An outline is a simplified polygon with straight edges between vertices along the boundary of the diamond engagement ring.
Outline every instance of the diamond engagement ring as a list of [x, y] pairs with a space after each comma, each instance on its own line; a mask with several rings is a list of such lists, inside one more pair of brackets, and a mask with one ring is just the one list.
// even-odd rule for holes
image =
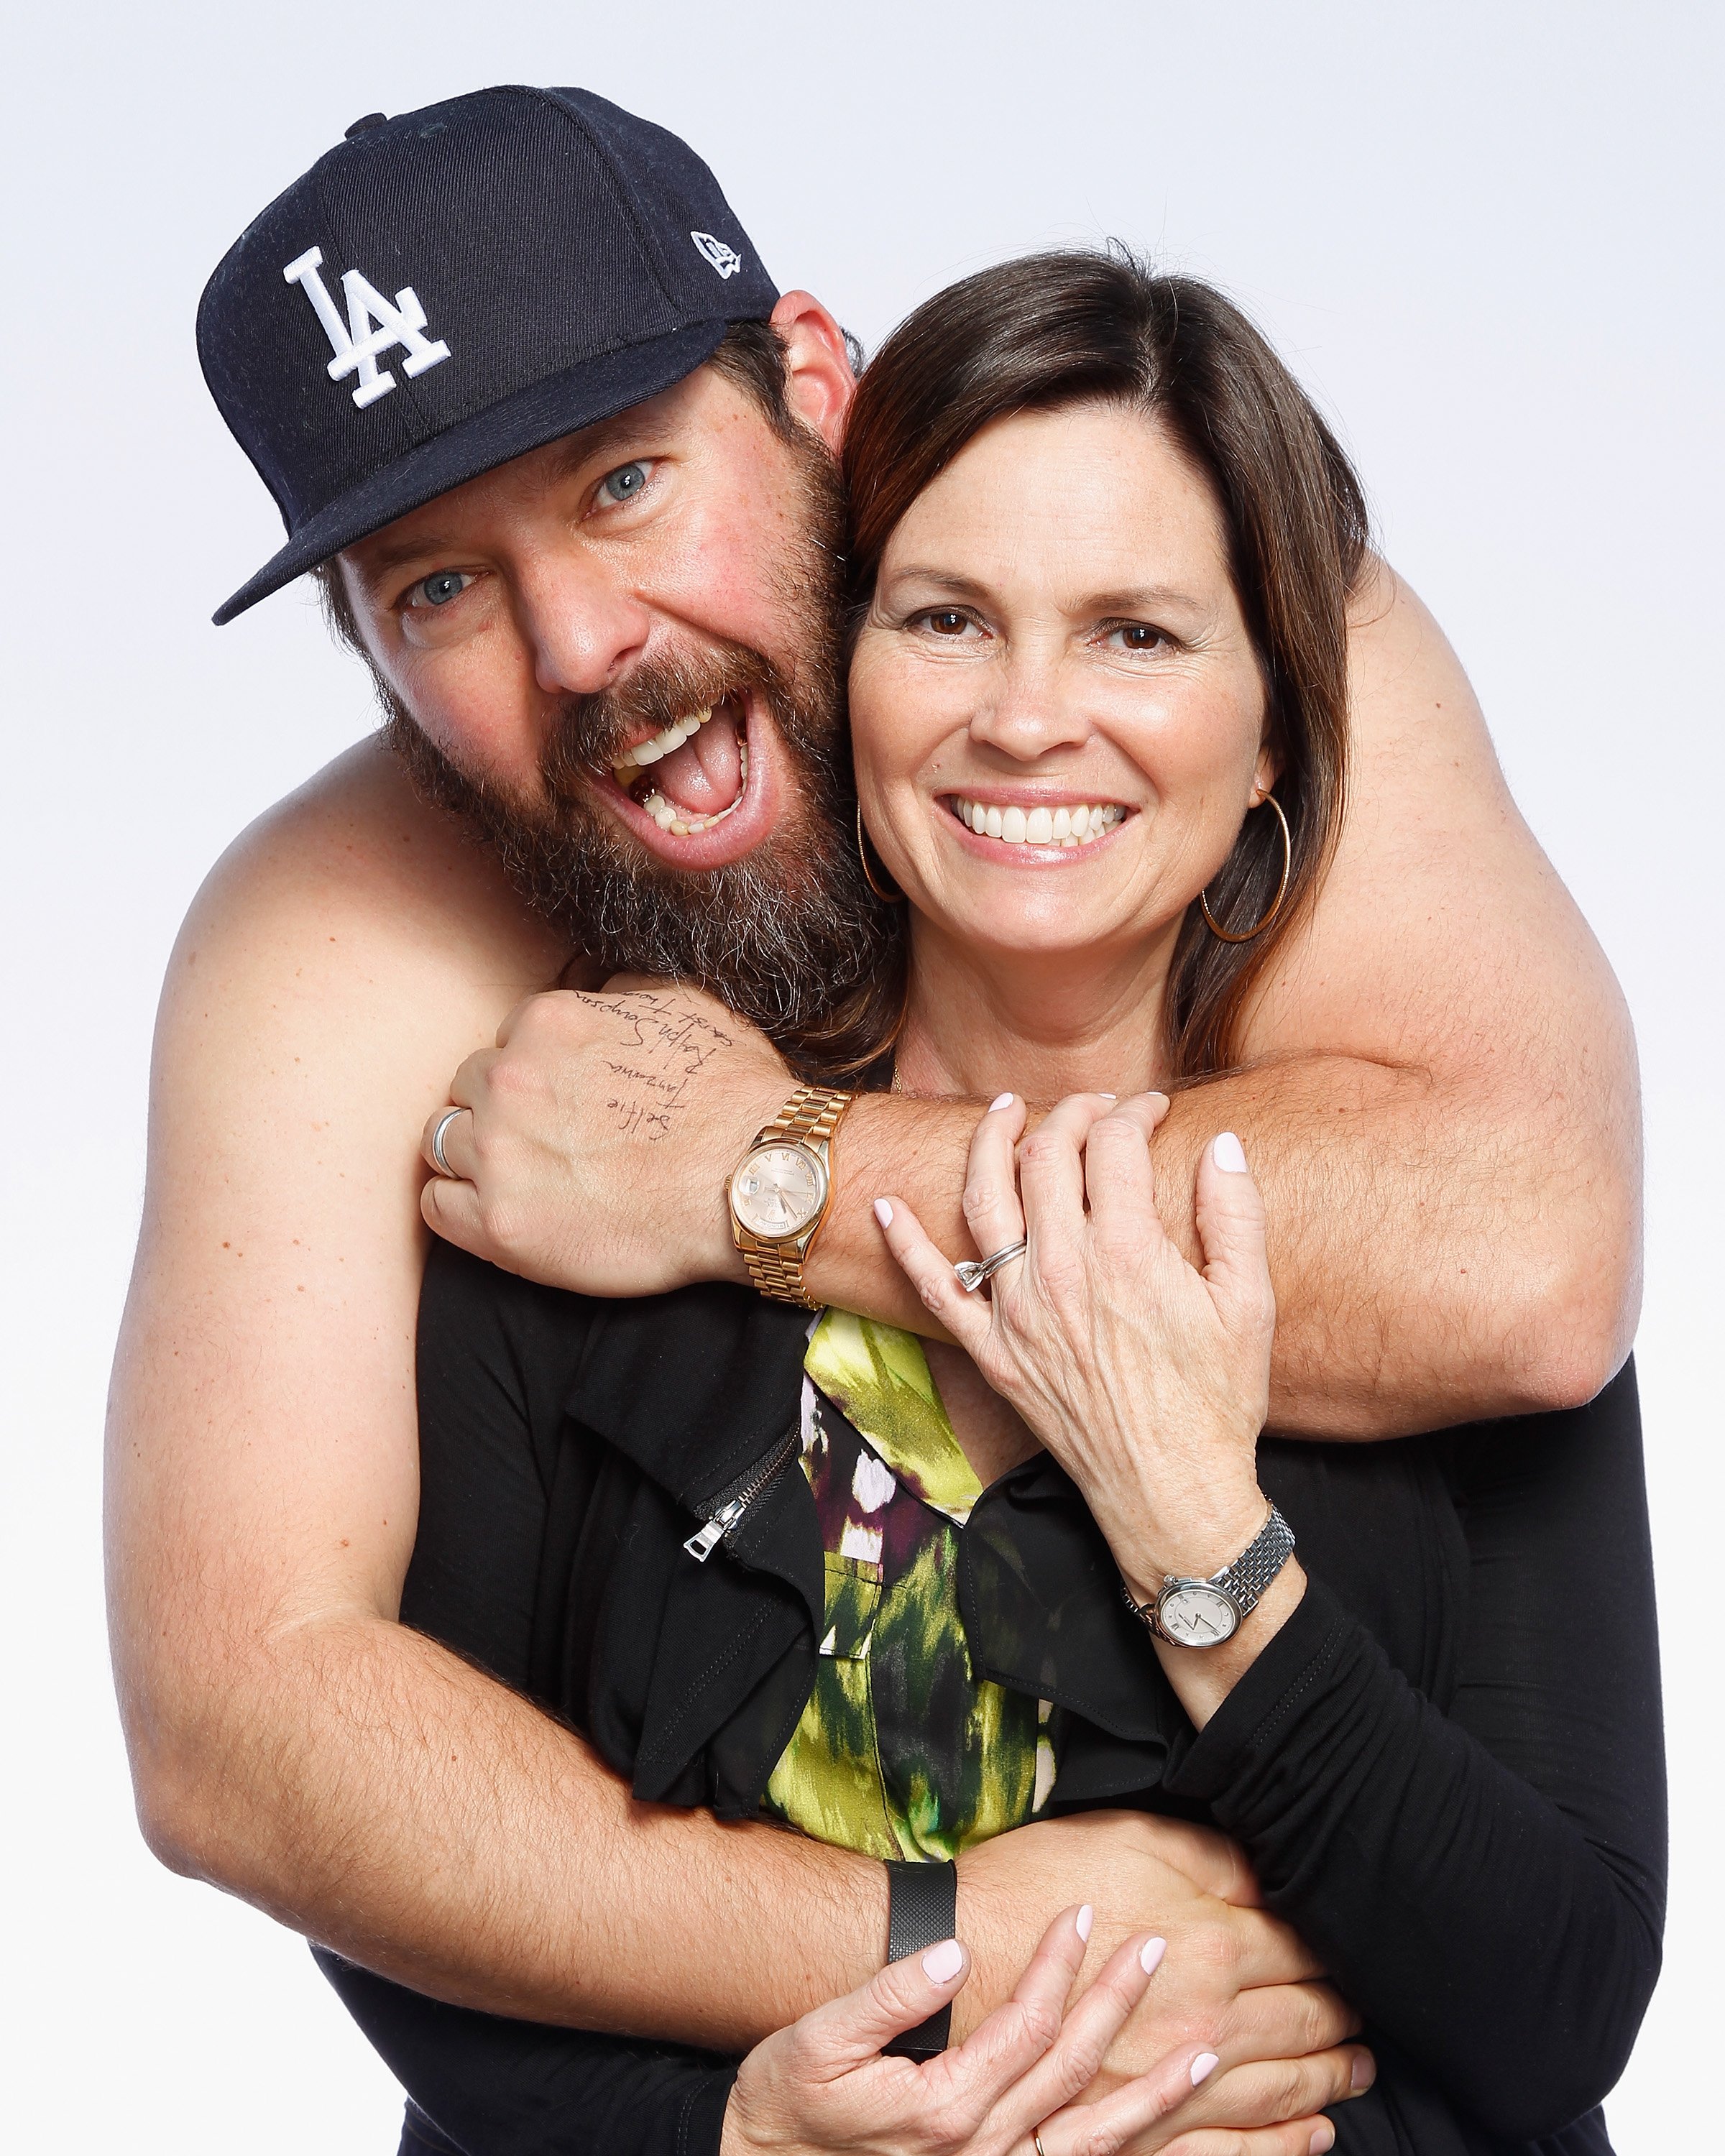
[[953, 1266], [957, 1276], [967, 1293], [974, 1294], [1005, 1265], [1026, 1254], [1027, 1242], [1021, 1240], [1003, 1248], [981, 1261], [960, 1261]]
[[452, 1121], [461, 1113], [471, 1111], [462, 1106], [453, 1106], [440, 1116], [433, 1131], [429, 1148], [435, 1171], [447, 1179], [461, 1179], [448, 1162], [444, 1149], [444, 1134]]

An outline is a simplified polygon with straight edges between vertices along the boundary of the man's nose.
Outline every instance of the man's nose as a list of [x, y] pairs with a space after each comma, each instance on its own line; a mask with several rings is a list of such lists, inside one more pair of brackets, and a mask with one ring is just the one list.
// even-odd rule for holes
[[539, 565], [516, 579], [516, 602], [521, 629], [531, 654], [536, 685], [548, 696], [594, 695], [613, 685], [644, 648], [652, 628], [651, 613], [638, 596], [603, 570], [591, 564], [562, 562]]
[[970, 725], [971, 737], [1017, 761], [1030, 762], [1057, 748], [1080, 746], [1090, 737], [1091, 726], [1079, 684], [1058, 653], [1014, 649], [999, 662]]

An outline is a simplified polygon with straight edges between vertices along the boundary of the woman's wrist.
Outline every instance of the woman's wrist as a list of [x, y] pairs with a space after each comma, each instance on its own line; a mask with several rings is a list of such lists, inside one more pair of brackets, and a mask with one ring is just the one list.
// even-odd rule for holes
[[1301, 1603], [1307, 1578], [1296, 1558], [1291, 1558], [1229, 1639], [1213, 1648], [1192, 1648], [1156, 1641], [1156, 1651], [1171, 1685], [1195, 1729], [1202, 1730]]
[[1168, 1578], [1209, 1578], [1234, 1562], [1250, 1545], [1263, 1527], [1271, 1507], [1254, 1481], [1238, 1490], [1189, 1489], [1179, 1496], [1145, 1508], [1144, 1516], [1111, 1544], [1128, 1592], [1139, 1604], [1153, 1602]]

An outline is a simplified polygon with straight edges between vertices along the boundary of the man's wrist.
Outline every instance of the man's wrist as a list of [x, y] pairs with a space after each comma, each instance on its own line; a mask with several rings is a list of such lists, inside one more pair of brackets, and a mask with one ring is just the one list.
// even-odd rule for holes
[[[750, 1275], [734, 1238], [729, 1196], [730, 1178], [762, 1129], [773, 1120], [796, 1087], [797, 1081], [787, 1069], [770, 1079], [737, 1087], [737, 1100], [726, 1117], [729, 1147], [720, 1155], [711, 1202], [701, 1207], [698, 1218], [703, 1231], [695, 1250], [689, 1276], [694, 1280], [713, 1279], [750, 1284]], [[714, 1163], [705, 1160], [701, 1164], [702, 1174], [709, 1174]]]

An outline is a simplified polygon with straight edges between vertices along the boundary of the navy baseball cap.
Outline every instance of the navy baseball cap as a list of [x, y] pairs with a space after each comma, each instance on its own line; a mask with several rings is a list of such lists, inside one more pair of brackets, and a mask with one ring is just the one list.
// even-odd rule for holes
[[288, 542], [213, 615], [219, 626], [345, 547], [485, 470], [666, 390], [710, 358], [732, 322], [767, 318], [779, 296], [706, 164], [678, 138], [587, 90], [491, 87], [393, 119], [372, 114], [249, 225], [209, 279], [198, 311], [198, 343], [204, 376], [225, 421], [277, 501]]

